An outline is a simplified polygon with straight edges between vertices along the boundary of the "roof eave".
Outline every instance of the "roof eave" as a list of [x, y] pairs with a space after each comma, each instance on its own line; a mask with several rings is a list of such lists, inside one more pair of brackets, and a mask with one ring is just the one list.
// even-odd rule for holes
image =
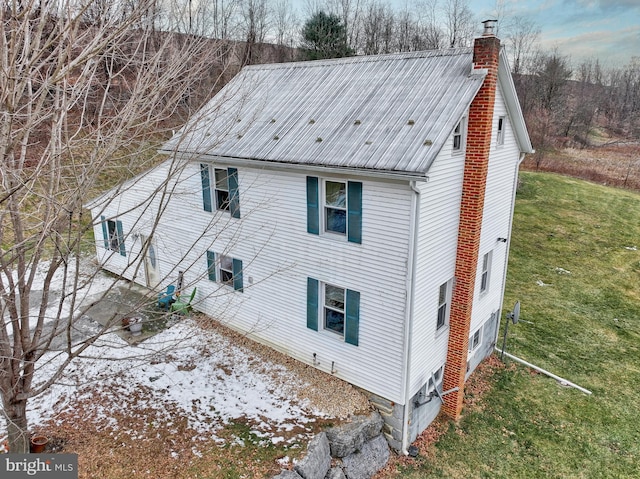
[[520, 150], [523, 153], [529, 154], [534, 152], [517, 95], [517, 93], [510, 70], [507, 56], [504, 49], [501, 49], [499, 66], [498, 71], [498, 81], [502, 88], [502, 91], [509, 115]]
[[173, 150], [162, 149], [157, 152], [162, 154], [175, 155], [175, 158], [188, 161], [199, 161], [221, 163], [232, 166], [247, 167], [268, 170], [277, 170], [281, 171], [286, 170], [292, 171], [337, 174], [376, 178], [381, 179], [412, 181], [429, 181], [426, 172], [408, 171], [385, 170], [356, 167], [342, 167], [321, 165], [317, 164], [295, 163], [247, 158], [234, 157]]

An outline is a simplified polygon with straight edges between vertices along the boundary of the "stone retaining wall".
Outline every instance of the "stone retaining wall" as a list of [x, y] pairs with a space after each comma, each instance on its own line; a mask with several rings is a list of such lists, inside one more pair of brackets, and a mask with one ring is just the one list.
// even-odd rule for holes
[[294, 465], [294, 471], [284, 470], [273, 479], [370, 479], [377, 472], [385, 466], [390, 456], [389, 446], [382, 429], [385, 423], [381, 414], [376, 411], [367, 416], [358, 416], [350, 423], [330, 429], [315, 436], [309, 444], [306, 456]]

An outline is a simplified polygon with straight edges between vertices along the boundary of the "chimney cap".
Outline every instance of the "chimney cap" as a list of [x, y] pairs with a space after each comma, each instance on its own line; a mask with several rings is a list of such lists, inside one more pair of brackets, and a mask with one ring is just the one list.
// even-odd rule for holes
[[483, 36], [495, 36], [495, 31], [497, 24], [497, 20], [495, 19], [488, 19], [482, 22], [484, 26]]

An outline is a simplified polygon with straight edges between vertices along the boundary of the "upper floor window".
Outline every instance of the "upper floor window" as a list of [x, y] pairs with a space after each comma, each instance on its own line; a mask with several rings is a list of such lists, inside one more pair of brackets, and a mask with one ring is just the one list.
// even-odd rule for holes
[[439, 330], [444, 327], [448, 323], [449, 317], [449, 308], [451, 293], [451, 285], [452, 281], [451, 280], [444, 283], [439, 287], [437, 317], [436, 330]]
[[463, 117], [456, 126], [453, 132], [453, 143], [452, 147], [453, 153], [458, 153], [464, 151], [465, 133], [465, 120]]
[[490, 274], [492, 258], [492, 251], [484, 254], [482, 258], [481, 274], [480, 291], [481, 294], [485, 293], [489, 287]]
[[504, 143], [505, 116], [501, 116], [498, 118], [497, 137], [497, 145], [503, 145]]
[[312, 234], [329, 233], [345, 236], [349, 242], [362, 243], [362, 183], [354, 181], [321, 180], [317, 177], [307, 176], [307, 231]]
[[[238, 170], [235, 168], [212, 168], [207, 164], [200, 164], [203, 204], [204, 211], [212, 212], [215, 204], [215, 209], [221, 211], [229, 211], [234, 218], [240, 218], [240, 212], [238, 182]], [[213, 184], [211, 180], [213, 175]]]
[[345, 182], [327, 181], [325, 183], [325, 204], [324, 209], [325, 213], [324, 217], [325, 223], [324, 222], [325, 231], [346, 235], [347, 231], [347, 185]]
[[216, 210], [222, 210], [229, 211], [230, 207], [229, 200], [229, 177], [227, 169], [215, 168], [214, 171], [215, 181], [214, 196], [215, 196]]
[[125, 246], [122, 222], [119, 220], [107, 220], [105, 216], [101, 216], [101, 221], [104, 244], [105, 249], [118, 252], [123, 256], [126, 256], [126, 251]]

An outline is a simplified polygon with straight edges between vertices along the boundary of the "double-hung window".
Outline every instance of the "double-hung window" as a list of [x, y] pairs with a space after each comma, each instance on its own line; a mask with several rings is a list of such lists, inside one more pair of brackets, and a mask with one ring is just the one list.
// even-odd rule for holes
[[330, 331], [343, 335], [344, 335], [345, 313], [345, 299], [346, 289], [327, 284], [324, 284], [323, 309], [324, 329]]
[[501, 115], [498, 119], [497, 132], [497, 145], [502, 145], [504, 144], [505, 124], [505, 117]]
[[324, 209], [324, 228], [326, 232], [331, 232], [346, 235], [347, 231], [347, 183], [327, 180], [324, 184], [325, 186]]
[[354, 181], [342, 181], [308, 176], [307, 181], [307, 232], [316, 235], [325, 234], [345, 237], [349, 242], [361, 244], [362, 240], [362, 183]]
[[492, 256], [492, 251], [484, 254], [482, 258], [481, 274], [480, 287], [480, 294], [483, 294], [487, 292], [489, 287], [490, 275]]
[[101, 216], [101, 221], [104, 244], [105, 249], [118, 252], [123, 256], [126, 256], [126, 251], [125, 246], [122, 222], [119, 220], [107, 220], [105, 216]]
[[322, 282], [313, 278], [307, 278], [307, 327], [316, 331], [323, 330], [334, 334], [342, 339], [347, 343], [358, 346], [359, 337], [360, 293], [340, 286]]
[[448, 324], [450, 311], [450, 307], [451, 289], [452, 281], [450, 280], [440, 285], [438, 292], [438, 301], [437, 314], [436, 331], [438, 331], [445, 327]]
[[212, 251], [207, 251], [207, 272], [209, 280], [227, 285], [238, 291], [243, 292], [243, 271], [242, 260], [225, 255], [216, 253]]
[[225, 168], [213, 167], [204, 163], [200, 165], [202, 189], [203, 207], [205, 211], [212, 212], [214, 208], [218, 211], [228, 211], [235, 218], [240, 218], [240, 212], [238, 182], [238, 170], [235, 168]]

